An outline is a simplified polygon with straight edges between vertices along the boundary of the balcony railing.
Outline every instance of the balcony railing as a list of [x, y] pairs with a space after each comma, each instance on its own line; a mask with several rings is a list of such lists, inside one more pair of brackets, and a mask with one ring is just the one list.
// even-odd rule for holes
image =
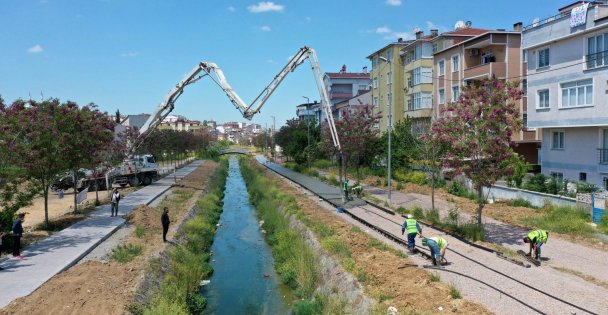
[[561, 12], [558, 14], [538, 21], [524, 27], [523, 26], [523, 31], [527, 31], [528, 30], [536, 27], [541, 26], [550, 22], [561, 19], [566, 17], [570, 17], [570, 12]]
[[596, 53], [590, 54], [585, 55], [586, 67], [586, 69], [591, 69], [599, 67], [608, 65], [608, 50], [604, 50], [604, 51]]
[[604, 165], [608, 164], [608, 149], [604, 148], [598, 148], [597, 151], [598, 149], [599, 164]]

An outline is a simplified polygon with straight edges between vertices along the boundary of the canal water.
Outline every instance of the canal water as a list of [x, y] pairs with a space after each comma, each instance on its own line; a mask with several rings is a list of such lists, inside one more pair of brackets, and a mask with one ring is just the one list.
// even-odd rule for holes
[[259, 222], [255, 215], [255, 208], [250, 204], [245, 181], [241, 174], [238, 162], [235, 156], [231, 156], [229, 164], [229, 173], [226, 183], [223, 211], [219, 221], [220, 226], [216, 233], [212, 247], [211, 264], [214, 270], [210, 283], [203, 287], [201, 292], [208, 302], [205, 314], [290, 314], [290, 307], [284, 297], [290, 294], [289, 289], [282, 285], [274, 269], [274, 261], [270, 249], [264, 240], [264, 236], [261, 232]]

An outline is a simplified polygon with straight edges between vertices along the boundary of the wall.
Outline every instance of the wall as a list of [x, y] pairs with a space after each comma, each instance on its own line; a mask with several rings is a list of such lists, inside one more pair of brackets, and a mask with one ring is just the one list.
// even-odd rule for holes
[[[547, 201], [555, 205], [572, 206], [576, 206], [576, 199], [535, 192], [496, 185], [490, 190], [489, 199], [524, 199], [530, 202], [533, 206], [542, 207]], [[484, 194], [488, 194], [487, 188], [484, 188]]]

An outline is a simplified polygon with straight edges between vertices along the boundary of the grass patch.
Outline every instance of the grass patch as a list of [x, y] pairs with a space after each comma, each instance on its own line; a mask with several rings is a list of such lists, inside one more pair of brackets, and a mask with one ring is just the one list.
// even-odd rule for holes
[[485, 238], [485, 230], [482, 226], [477, 225], [476, 218], [472, 216], [471, 221], [464, 223], [459, 223], [459, 214], [457, 209], [451, 209], [448, 214], [448, 217], [444, 220], [441, 219], [438, 210], [429, 210], [424, 214], [424, 218], [433, 226], [439, 227], [452, 233], [473, 241], [483, 241]]
[[136, 226], [135, 233], [135, 234], [137, 238], [141, 238], [145, 237], [146, 233], [147, 233], [146, 229], [142, 227]]
[[440, 275], [436, 272], [434, 272], [430, 274], [430, 281], [433, 282], [439, 282], [441, 280]]
[[518, 207], [525, 207], [534, 209], [538, 209], [538, 207], [534, 206], [532, 203], [525, 199], [521, 198], [516, 198], [518, 199], [514, 199], [506, 201], [505, 204], [509, 206]]
[[451, 284], [449, 288], [450, 290], [450, 296], [454, 299], [461, 299], [462, 297], [462, 296], [458, 288], [453, 284]]
[[608, 234], [608, 214], [605, 214], [602, 218], [600, 222], [597, 226], [598, 230], [601, 232], [605, 234]]
[[321, 242], [322, 248], [331, 254], [338, 257], [342, 259], [344, 258], [348, 258], [352, 257], [352, 254], [345, 242], [341, 240], [334, 236], [322, 240]]
[[588, 236], [595, 232], [595, 229], [587, 223], [590, 222], [590, 214], [584, 209], [579, 207], [547, 205], [539, 210], [542, 214], [541, 216], [532, 218], [524, 218], [519, 221], [528, 226], [534, 226], [545, 230], [568, 234]]
[[112, 250], [111, 258], [116, 261], [120, 263], [126, 263], [132, 261], [136, 257], [142, 254], [143, 250], [143, 246], [139, 245], [131, 244], [124, 245], [120, 245]]
[[386, 244], [380, 241], [373, 237], [369, 237], [368, 242], [368, 246], [371, 247], [375, 248], [382, 251], [389, 251], [393, 248], [390, 247]]

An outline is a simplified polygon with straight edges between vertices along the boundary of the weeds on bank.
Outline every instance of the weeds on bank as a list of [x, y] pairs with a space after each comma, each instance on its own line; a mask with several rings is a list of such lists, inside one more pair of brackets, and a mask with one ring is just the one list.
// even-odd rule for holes
[[120, 263], [126, 263], [132, 261], [136, 257], [140, 255], [143, 251], [143, 246], [139, 245], [131, 244], [127, 244], [125, 245], [120, 245], [113, 249], [111, 254], [111, 258], [116, 261]]
[[430, 272], [430, 281], [433, 282], [439, 282], [441, 278], [440, 279], [440, 275], [436, 272], [432, 272], [431, 274]]
[[169, 267], [161, 284], [160, 293], [144, 310], [143, 314], [201, 314], [206, 306], [206, 299], [199, 294], [200, 280], [209, 277], [213, 271], [209, 263], [209, 251], [216, 229], [216, 224], [223, 209], [222, 202], [227, 174], [228, 164], [226, 159], [222, 159], [220, 167], [213, 175], [207, 187], [207, 193], [200, 197], [196, 202], [198, 210], [193, 218], [184, 223], [182, 230], [183, 245], [177, 246], [167, 253], [170, 259]]
[[456, 208], [449, 210], [447, 218], [441, 219], [438, 209], [425, 211], [417, 206], [407, 211], [412, 214], [414, 218], [427, 221], [427, 223], [445, 230], [447, 230], [452, 233], [473, 241], [481, 241], [485, 239], [485, 232], [482, 226], [477, 225], [476, 219], [474, 216], [469, 222], [461, 223], [460, 221], [459, 214], [459, 210]]
[[145, 237], [146, 233], [146, 229], [142, 227], [136, 225], [135, 234], [137, 238], [141, 238]]
[[450, 290], [450, 296], [454, 299], [461, 299], [462, 297], [462, 296], [458, 288], [453, 284], [451, 284], [449, 288]]
[[550, 205], [546, 205], [538, 211], [543, 214], [539, 217], [527, 218], [523, 218], [519, 221], [526, 225], [560, 233], [564, 233], [577, 235], [588, 236], [592, 234], [596, 230], [587, 222], [590, 222], [590, 215], [588, 211], [579, 207]]

